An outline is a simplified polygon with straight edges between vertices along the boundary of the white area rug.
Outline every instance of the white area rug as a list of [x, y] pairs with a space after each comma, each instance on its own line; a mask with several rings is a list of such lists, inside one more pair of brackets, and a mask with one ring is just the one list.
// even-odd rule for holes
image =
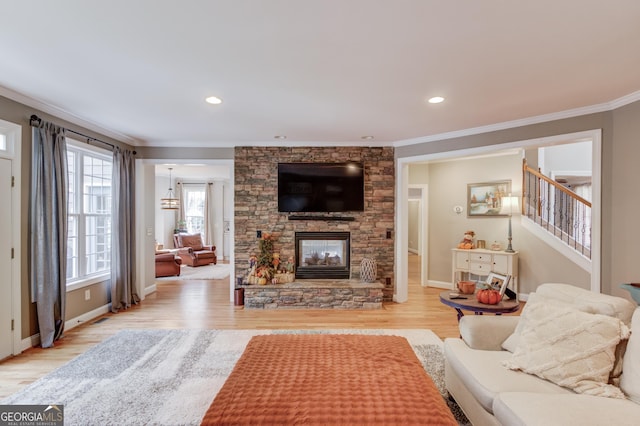
[[181, 266], [181, 272], [180, 276], [159, 277], [155, 280], [165, 281], [186, 280], [198, 280], [221, 279], [227, 278], [229, 276], [231, 269], [231, 265], [219, 263], [216, 265], [212, 264], [195, 267], [184, 265]]
[[[197, 425], [239, 358], [253, 335], [282, 333], [322, 333], [398, 335], [406, 338], [440, 390], [444, 393], [442, 347], [442, 341], [430, 330], [350, 330], [123, 330], [15, 394], [1, 401], [0, 404], [64, 404], [65, 425]], [[452, 411], [456, 415], [457, 406], [453, 406]]]

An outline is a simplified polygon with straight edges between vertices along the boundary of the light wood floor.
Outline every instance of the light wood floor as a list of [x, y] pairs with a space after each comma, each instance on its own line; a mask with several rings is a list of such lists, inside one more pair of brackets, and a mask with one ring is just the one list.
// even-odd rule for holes
[[177, 329], [181, 328], [234, 329], [329, 329], [352, 328], [379, 328], [396, 329], [427, 328], [432, 330], [441, 338], [458, 336], [457, 320], [454, 310], [441, 304], [438, 297], [442, 289], [421, 287], [418, 282], [419, 272], [419, 256], [410, 255], [409, 301], [401, 304], [385, 303], [382, 310], [246, 310], [229, 303], [229, 288], [227, 280], [199, 281], [159, 281], [156, 292], [147, 296], [144, 301], [128, 310], [115, 314], [110, 313], [66, 332], [63, 338], [50, 349], [32, 348], [17, 356], [0, 363], [0, 398], [10, 395], [112, 335], [122, 329]]

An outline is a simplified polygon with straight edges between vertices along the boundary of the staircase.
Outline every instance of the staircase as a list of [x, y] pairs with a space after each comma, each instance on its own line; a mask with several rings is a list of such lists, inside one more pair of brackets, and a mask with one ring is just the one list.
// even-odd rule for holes
[[522, 189], [523, 193], [522, 206], [522, 215], [541, 229], [552, 235], [557, 239], [586, 259], [591, 260], [591, 202], [578, 195], [571, 190], [536, 170], [528, 166], [525, 159], [523, 163], [523, 176]]

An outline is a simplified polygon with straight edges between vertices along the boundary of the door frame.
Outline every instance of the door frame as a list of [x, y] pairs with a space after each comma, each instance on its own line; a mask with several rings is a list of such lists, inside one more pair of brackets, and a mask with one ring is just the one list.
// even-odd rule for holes
[[13, 179], [13, 185], [11, 193], [11, 245], [13, 249], [13, 257], [11, 264], [12, 317], [13, 321], [12, 340], [12, 354], [17, 355], [32, 345], [29, 338], [23, 345], [22, 338], [22, 290], [21, 286], [22, 280], [21, 232], [22, 234], [21, 207], [22, 192], [21, 175], [22, 126], [8, 121], [0, 120], [0, 130], [6, 137], [7, 151], [0, 151], [0, 156], [11, 161], [11, 172]]

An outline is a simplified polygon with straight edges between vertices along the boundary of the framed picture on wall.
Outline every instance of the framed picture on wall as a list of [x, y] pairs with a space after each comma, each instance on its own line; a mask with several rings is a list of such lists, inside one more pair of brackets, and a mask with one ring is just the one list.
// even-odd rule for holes
[[492, 217], [507, 216], [509, 215], [500, 213], [502, 206], [502, 198], [508, 196], [511, 192], [511, 180], [498, 181], [479, 183], [472, 183], [467, 185], [467, 217]]

